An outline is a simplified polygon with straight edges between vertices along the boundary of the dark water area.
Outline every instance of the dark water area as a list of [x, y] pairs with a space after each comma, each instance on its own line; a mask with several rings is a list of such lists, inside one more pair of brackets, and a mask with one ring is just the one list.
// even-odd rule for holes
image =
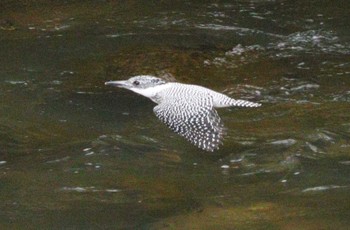
[[[349, 229], [350, 215], [350, 2], [345, 0], [319, 1], [96, 1], [2, 0], [0, 6], [0, 229], [278, 229]], [[208, 153], [197, 149], [167, 128], [153, 114], [154, 103], [148, 99], [125, 90], [106, 87], [104, 81], [124, 79], [139, 73], [173, 77], [179, 82], [202, 85], [230, 96], [262, 103], [262, 107], [254, 109], [231, 108], [218, 110], [228, 131], [224, 144], [218, 152]]]

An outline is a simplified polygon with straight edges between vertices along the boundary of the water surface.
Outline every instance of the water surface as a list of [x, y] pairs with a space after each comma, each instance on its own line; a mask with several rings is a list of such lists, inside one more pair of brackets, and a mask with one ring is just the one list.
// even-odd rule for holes
[[[349, 229], [350, 147], [350, 51], [348, 1], [215, 1], [215, 3], [191, 1], [165, 1], [153, 3], [138, 1], [65, 1], [7, 1], [0, 2], [0, 199], [0, 227], [6, 229], [34, 227], [45, 229], [103, 229], [128, 228], [161, 229]], [[153, 114], [154, 102], [125, 90], [105, 87], [104, 81], [123, 79], [136, 74], [149, 74], [174, 78], [178, 81], [206, 86], [233, 97], [260, 102], [263, 106], [257, 109], [231, 108], [218, 110], [229, 132], [223, 146], [216, 153], [207, 153], [197, 149], [165, 127]]]

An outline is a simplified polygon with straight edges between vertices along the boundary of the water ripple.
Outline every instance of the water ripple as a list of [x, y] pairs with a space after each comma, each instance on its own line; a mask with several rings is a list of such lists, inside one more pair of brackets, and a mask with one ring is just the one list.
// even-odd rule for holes
[[325, 186], [320, 186], [307, 188], [301, 191], [304, 192], [320, 192], [329, 190], [345, 188], [348, 188], [349, 186], [332, 185], [331, 185], [323, 185]]

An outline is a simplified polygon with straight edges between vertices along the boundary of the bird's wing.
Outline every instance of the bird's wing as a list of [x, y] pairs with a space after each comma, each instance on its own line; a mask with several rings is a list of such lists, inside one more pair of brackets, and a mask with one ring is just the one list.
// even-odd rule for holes
[[157, 117], [176, 133], [184, 137], [196, 146], [207, 151], [213, 151], [219, 148], [219, 145], [222, 144], [222, 139], [225, 133], [224, 127], [219, 116], [213, 106], [213, 102], [211, 97], [208, 95], [205, 97], [201, 97], [195, 101], [191, 100], [192, 99], [177, 101], [179, 100], [174, 99], [158, 105], [153, 109]]

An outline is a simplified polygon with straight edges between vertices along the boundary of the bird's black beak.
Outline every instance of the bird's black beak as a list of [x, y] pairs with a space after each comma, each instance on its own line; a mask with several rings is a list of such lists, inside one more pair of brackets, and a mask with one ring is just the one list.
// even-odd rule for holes
[[125, 87], [129, 84], [128, 83], [127, 81], [108, 81], [104, 83], [106, 84], [105, 85], [113, 86], [118, 87]]

